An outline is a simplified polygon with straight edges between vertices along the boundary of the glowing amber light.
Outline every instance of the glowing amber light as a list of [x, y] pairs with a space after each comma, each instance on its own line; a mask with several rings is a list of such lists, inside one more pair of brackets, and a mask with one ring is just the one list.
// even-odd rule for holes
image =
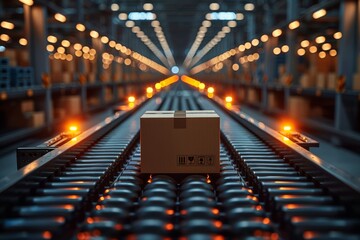
[[310, 44], [311, 43], [307, 40], [303, 40], [303, 42], [302, 40], [300, 44], [301, 46], [301, 47], [305, 48], [309, 46]]
[[152, 87], [148, 87], [146, 90], [147, 93], [153, 93], [153, 88]]
[[54, 16], [54, 18], [58, 21], [64, 23], [62, 22], [66, 22], [66, 18], [63, 14], [59, 13], [56, 13]]
[[47, 41], [51, 43], [56, 43], [57, 42], [57, 38], [54, 36], [51, 35], [47, 37]]
[[51, 239], [52, 237], [52, 235], [50, 231], [44, 231], [42, 235], [43, 238], [46, 239]]
[[267, 42], [269, 38], [268, 35], [265, 34], [261, 36], [260, 40], [263, 42]]
[[222, 226], [222, 222], [220, 221], [216, 221], [215, 220], [214, 225], [216, 228], [221, 228]]
[[90, 32], [90, 36], [93, 38], [98, 38], [99, 37], [99, 33], [97, 31], [93, 30]]
[[278, 37], [282, 34], [282, 30], [280, 29], [275, 29], [272, 33], [273, 37]]
[[214, 89], [213, 87], [209, 87], [207, 90], [207, 91], [209, 94], [213, 94], [215, 90]]
[[219, 214], [219, 210], [215, 208], [213, 210], [212, 208], [212, 213], [216, 215]]
[[199, 89], [202, 90], [206, 89], [205, 88], [205, 84], [204, 83], [200, 83], [199, 85]]
[[326, 39], [324, 36], [319, 36], [315, 38], [315, 42], [319, 44], [322, 43], [324, 43]]
[[130, 103], [134, 103], [135, 101], [135, 97], [133, 96], [129, 96], [128, 99], [129, 104]]
[[315, 46], [311, 46], [309, 49], [310, 53], [316, 53], [317, 51], [317, 47]]
[[230, 103], [234, 100], [233, 99], [231, 96], [227, 96], [225, 99], [225, 102]]
[[296, 20], [297, 21], [294, 21], [288, 24], [290, 25], [289, 26], [288, 25], [289, 29], [293, 30], [299, 27], [300, 26], [300, 22]]
[[2, 26], [0, 27], [11, 30], [14, 29], [15, 25], [13, 23], [6, 21], [2, 21], [0, 25]]
[[341, 32], [337, 32], [333, 34], [333, 37], [336, 39], [341, 39], [342, 37], [342, 33]]
[[292, 129], [293, 128], [289, 125], [285, 125], [283, 128], [284, 131], [291, 131]]
[[156, 83], [155, 85], [155, 89], [158, 90], [162, 89], [161, 88], [161, 84], [160, 83]]
[[300, 56], [301, 56], [305, 55], [306, 51], [305, 53], [305, 49], [301, 48], [297, 50], [297, 54]]
[[33, 5], [33, 0], [20, 0], [18, 1], [26, 5], [31, 6]]
[[85, 31], [86, 29], [85, 25], [84, 25], [80, 23], [79, 23], [77, 24], [76, 25], [76, 29], [81, 32]]
[[318, 19], [326, 15], [326, 13], [327, 13], [325, 9], [321, 9], [313, 13], [313, 15], [312, 15], [314, 19]]
[[264, 218], [263, 221], [264, 224], [269, 224], [270, 223], [270, 219], [268, 218]]
[[174, 229], [174, 225], [170, 223], [168, 223], [165, 225], [165, 229], [168, 231], [170, 231]]
[[174, 214], [174, 210], [170, 209], [168, 209], [167, 211], [166, 209], [166, 214], [169, 215], [173, 215]]

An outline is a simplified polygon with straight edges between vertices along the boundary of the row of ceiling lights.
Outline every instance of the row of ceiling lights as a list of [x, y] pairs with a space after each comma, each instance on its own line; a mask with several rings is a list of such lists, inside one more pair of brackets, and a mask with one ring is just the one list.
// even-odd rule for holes
[[[228, 58], [222, 59], [224, 55], [229, 56], [230, 50], [213, 58], [204, 63], [201, 64], [191, 69], [191, 73], [195, 74], [198, 73], [227, 59]], [[259, 45], [260, 42], [264, 43], [269, 40], [269, 35], [264, 34], [260, 37], [260, 41], [258, 39], [254, 39], [249, 42], [240, 45], [236, 48], [231, 50], [237, 50], [235, 52], [243, 52]], [[320, 51], [319, 56], [321, 58], [326, 58], [326, 51], [330, 50], [329, 53], [330, 56], [336, 56], [338, 52], [334, 49], [331, 49], [331, 44], [327, 43], [322, 47], [324, 51]], [[325, 16], [327, 13], [325, 9], [319, 9], [312, 14], [313, 19], [318, 19]], [[289, 50], [289, 46], [285, 45], [281, 47], [282, 48], [277, 47], [273, 49], [273, 53], [278, 56], [282, 52], [287, 53]], [[300, 27], [300, 21], [294, 20], [287, 25], [290, 30], [294, 30]], [[273, 30], [271, 34], [274, 38], [280, 37], [283, 32], [280, 28], [276, 28], [278, 29]], [[320, 36], [315, 39], [315, 43], [321, 43], [325, 42], [325, 36]], [[306, 52], [304, 48], [298, 48], [297, 52], [299, 56], [303, 56]], [[332, 35], [336, 39], [340, 39], [342, 36], [341, 32], [337, 32]], [[317, 51], [316, 45], [309, 48], [310, 53], [316, 53]], [[304, 47], [305, 43], [310, 41], [306, 40], [301, 41], [301, 46]], [[242, 61], [239, 59], [240, 63], [244, 63], [249, 61], [244, 61], [245, 57]]]

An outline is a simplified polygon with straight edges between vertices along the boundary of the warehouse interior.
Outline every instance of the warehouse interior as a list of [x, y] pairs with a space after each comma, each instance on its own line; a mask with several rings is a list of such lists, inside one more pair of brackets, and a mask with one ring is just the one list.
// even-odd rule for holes
[[[160, 239], [358, 239], [360, 235], [360, 102], [360, 0], [200, 0], [196, 1], [146, 0], [0, 0], [0, 203], [0, 239]], [[194, 110], [213, 110], [220, 115], [220, 175], [193, 174], [192, 169], [183, 178], [169, 173], [146, 175], [140, 171], [140, 118], [145, 110], [176, 111]], [[204, 204], [204, 209], [195, 209], [196, 202], [205, 199], [194, 199], [190, 209], [185, 208], [187, 189], [192, 186], [196, 189], [213, 188], [214, 204]], [[95, 162], [79, 167], [76, 159], [105, 159], [113, 153], [113, 148], [90, 154], [91, 149], [114, 137], [122, 143], [105, 143], [116, 148], [122, 147], [113, 163]], [[151, 184], [167, 197], [167, 190], [175, 188], [173, 204], [154, 201], [143, 205], [143, 199], [152, 199]], [[240, 189], [247, 188], [248, 199], [257, 198], [256, 205], [241, 205], [240, 201], [229, 208], [232, 194], [239, 196]], [[132, 191], [134, 205], [126, 209], [115, 204], [116, 198], [123, 200], [128, 194], [115, 192], [124, 189]], [[84, 172], [62, 186], [61, 176], [77, 169]], [[259, 158], [272, 159], [269, 148], [285, 162], [264, 162]], [[48, 188], [51, 193], [44, 209], [40, 199]], [[157, 213], [155, 207], [171, 211], [170, 218]], [[289, 193], [273, 193], [275, 187], [288, 188]], [[242, 180], [228, 183], [226, 178], [233, 174]], [[95, 180], [97, 166], [105, 169]], [[80, 194], [79, 202], [65, 199]], [[60, 187], [79, 190], [60, 193]], [[248, 155], [260, 163], [245, 162]], [[72, 207], [65, 215], [64, 203]], [[206, 213], [205, 205], [209, 207], [214, 216]], [[292, 168], [296, 169], [296, 179], [292, 174]], [[106, 207], [104, 199], [113, 204]], [[227, 190], [235, 190], [225, 197]]]

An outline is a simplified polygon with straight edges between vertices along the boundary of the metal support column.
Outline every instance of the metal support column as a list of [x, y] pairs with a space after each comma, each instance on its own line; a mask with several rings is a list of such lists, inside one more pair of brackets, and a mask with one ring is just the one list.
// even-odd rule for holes
[[49, 130], [50, 130], [53, 124], [53, 108], [52, 95], [52, 91], [50, 87], [47, 87], [45, 90], [45, 100], [44, 104], [45, 112], [45, 122], [48, 129]]
[[26, 35], [28, 40], [28, 46], [30, 58], [30, 64], [34, 70], [34, 83], [38, 85], [42, 85], [42, 74], [49, 74], [49, 61], [48, 54], [46, 50], [47, 40], [47, 12], [46, 7], [36, 5], [30, 6], [24, 4], [25, 30]]
[[[358, 19], [359, 21], [359, 11], [360, 5], [359, 1], [351, 0], [345, 0], [340, 2], [340, 30], [342, 33], [342, 37], [340, 40], [338, 60], [338, 74], [345, 77], [345, 89], [352, 89], [353, 77], [356, 72], [356, 64], [359, 59], [358, 55], [359, 51], [359, 35], [360, 33]], [[357, 101], [355, 101], [345, 94], [337, 93], [335, 101], [335, 128], [342, 130], [352, 130], [357, 123], [356, 122], [358, 111], [356, 107]]]
[[358, 20], [357, 15], [358, 1], [352, 0], [344, 0], [340, 2], [340, 30], [342, 33], [342, 37], [340, 40], [339, 52], [338, 63], [338, 70], [340, 75], [345, 77], [345, 89], [352, 89], [352, 83], [353, 75], [356, 71], [357, 56], [359, 45], [359, 39], [357, 39], [358, 34], [357, 21]]
[[[295, 28], [295, 30], [287, 29], [287, 34], [286, 38], [287, 44], [289, 47], [289, 51], [286, 55], [286, 73], [292, 77], [292, 83], [298, 84], [298, 79], [299, 79], [297, 71], [297, 55], [296, 50], [297, 32]], [[298, 2], [299, 1], [287, 0], [287, 21], [289, 22], [293, 21], [297, 19], [299, 15], [299, 11]]]

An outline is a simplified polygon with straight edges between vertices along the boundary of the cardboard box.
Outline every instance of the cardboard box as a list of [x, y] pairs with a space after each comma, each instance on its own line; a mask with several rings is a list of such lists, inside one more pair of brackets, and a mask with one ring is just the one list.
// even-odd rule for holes
[[289, 99], [289, 106], [288, 113], [290, 117], [295, 119], [298, 120], [309, 116], [310, 106], [309, 101], [306, 99], [302, 97], [296, 96], [291, 96]]
[[156, 173], [219, 173], [220, 169], [219, 159], [220, 139], [220, 117], [213, 111], [147, 111], [142, 116], [140, 122], [141, 161], [141, 172], [153, 174]]
[[35, 112], [29, 112], [24, 115], [26, 115], [27, 123], [28, 127], [40, 127], [45, 125], [45, 115], [43, 111], [39, 111]]
[[60, 104], [62, 108], [64, 108], [67, 113], [67, 115], [76, 115], [81, 113], [81, 100], [80, 96], [75, 96], [75, 95], [73, 96], [67, 96], [60, 99]]

